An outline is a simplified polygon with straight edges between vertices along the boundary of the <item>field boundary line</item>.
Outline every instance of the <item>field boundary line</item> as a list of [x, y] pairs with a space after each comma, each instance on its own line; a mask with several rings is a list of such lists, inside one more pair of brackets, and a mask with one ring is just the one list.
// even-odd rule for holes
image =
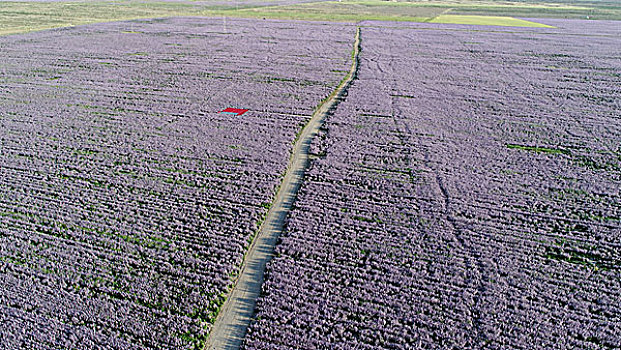
[[331, 94], [318, 105], [308, 122], [302, 129], [296, 139], [290, 159], [284, 176], [265, 219], [261, 225], [245, 256], [236, 279], [224, 302], [221, 307], [204, 346], [204, 350], [236, 350], [241, 347], [248, 328], [252, 320], [256, 303], [261, 294], [261, 289], [264, 279], [266, 265], [272, 257], [275, 245], [284, 228], [285, 220], [291, 208], [304, 179], [304, 175], [310, 160], [310, 145], [326, 118], [334, 109], [345, 95], [352, 82], [357, 76], [361, 46], [360, 32], [361, 28], [357, 25], [352, 58], [352, 64], [348, 73]]

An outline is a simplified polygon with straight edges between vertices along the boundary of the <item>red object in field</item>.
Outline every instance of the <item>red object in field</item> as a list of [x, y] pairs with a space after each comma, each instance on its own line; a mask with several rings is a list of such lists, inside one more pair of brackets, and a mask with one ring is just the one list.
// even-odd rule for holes
[[222, 113], [230, 113], [239, 116], [247, 112], [249, 110], [247, 109], [228, 108], [227, 108], [219, 112]]

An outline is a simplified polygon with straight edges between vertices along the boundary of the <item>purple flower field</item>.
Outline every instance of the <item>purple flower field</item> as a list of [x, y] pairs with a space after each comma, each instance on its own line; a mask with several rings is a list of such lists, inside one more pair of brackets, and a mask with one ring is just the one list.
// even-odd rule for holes
[[[229, 20], [181, 18], [101, 24], [0, 38], [0, 325], [0, 349], [200, 349], [252, 237], [264, 216], [287, 165], [293, 141], [319, 102], [331, 93], [351, 64], [351, 50], [355, 28], [347, 25], [290, 23], [274, 21]], [[241, 117], [217, 113], [227, 107], [250, 109]]]
[[[528, 28], [366, 21], [354, 24], [196, 17], [140, 20], [73, 27], [0, 38], [0, 349], [37, 349], [200, 350], [233, 338], [250, 349], [620, 349], [621, 345], [621, 30], [617, 22], [549, 19], [536, 20], [556, 28]], [[280, 234], [247, 335], [238, 321], [248, 324], [274, 242]], [[232, 287], [248, 312], [233, 305], [235, 293], [224, 303]], [[225, 4], [220, 1], [163, 0], [202, 4]], [[271, 4], [297, 3], [307, 0], [272, 0]], [[258, 5], [258, 0], [240, 0], [237, 4]], [[230, 334], [226, 321], [240, 329]], [[317, 137], [311, 136], [327, 115]]]
[[245, 340], [245, 349], [616, 349], [621, 348], [621, 113], [621, 30], [615, 23], [549, 20], [557, 29], [504, 29], [472, 26], [365, 22], [361, 32], [362, 50], [358, 77], [312, 147], [316, 154], [267, 272], [255, 319]]

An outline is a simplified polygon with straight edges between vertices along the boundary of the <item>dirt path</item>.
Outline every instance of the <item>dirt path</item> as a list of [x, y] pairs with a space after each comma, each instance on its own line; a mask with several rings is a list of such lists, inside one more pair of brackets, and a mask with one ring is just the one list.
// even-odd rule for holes
[[234, 286], [223, 305], [211, 331], [205, 346], [206, 350], [216, 349], [218, 350], [239, 349], [241, 345], [253, 315], [256, 302], [260, 294], [267, 262], [271, 259], [276, 242], [283, 229], [285, 219], [291, 208], [303, 180], [304, 174], [309, 162], [309, 148], [312, 140], [318, 132], [326, 117], [342, 98], [356, 76], [358, 67], [360, 47], [360, 28], [358, 27], [356, 33], [352, 66], [347, 76], [330, 96], [319, 107], [313, 114], [307, 125], [303, 129], [295, 144], [284, 178], [264, 222], [246, 255], [239, 275]]

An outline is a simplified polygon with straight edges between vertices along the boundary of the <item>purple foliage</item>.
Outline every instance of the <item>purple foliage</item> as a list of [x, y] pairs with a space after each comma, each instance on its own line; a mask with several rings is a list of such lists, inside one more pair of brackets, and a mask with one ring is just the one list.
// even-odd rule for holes
[[256, 317], [245, 340], [245, 349], [481, 349], [601, 349], [621, 347], [621, 200], [620, 39], [619, 25], [614, 29], [572, 20], [568, 29], [502, 29], [485, 27], [389, 24], [363, 27], [361, 62], [358, 77], [311, 149], [320, 157], [313, 161], [268, 270]]
[[[287, 23], [275, 21], [229, 20], [225, 28], [220, 19], [188, 18], [103, 24], [0, 38], [0, 325], [0, 349], [187, 349], [200, 346], [251, 238], [265, 214], [286, 167], [295, 136], [319, 102], [331, 92], [343, 76], [338, 70], [348, 69], [354, 28], [342, 25]], [[216, 113], [227, 106], [251, 109], [240, 118]]]

